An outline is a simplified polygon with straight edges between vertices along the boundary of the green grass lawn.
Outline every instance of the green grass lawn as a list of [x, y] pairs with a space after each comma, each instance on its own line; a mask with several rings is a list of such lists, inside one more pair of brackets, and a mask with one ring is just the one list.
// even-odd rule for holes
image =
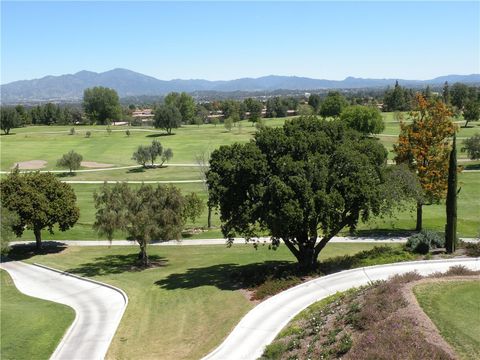
[[452, 345], [452, 346], [463, 359], [480, 359], [480, 281], [473, 281], [443, 282], [423, 284], [419, 285], [414, 288], [414, 292], [422, 308], [435, 324], [446, 341]]
[[17, 290], [11, 278], [6, 271], [0, 270], [0, 277], [1, 284], [0, 288], [1, 298], [0, 312], [1, 318], [1, 328], [0, 355], [3, 360], [12, 360], [49, 359], [61, 339], [75, 317], [75, 311], [68, 306], [27, 296]]
[[[132, 127], [131, 136], [127, 137], [124, 131], [114, 131], [110, 134], [104, 131], [105, 127], [78, 127], [75, 135], [68, 135], [69, 126], [46, 127], [42, 126], [21, 128], [15, 130], [13, 135], [1, 136], [1, 148], [2, 156], [0, 164], [1, 170], [8, 170], [16, 162], [32, 160], [44, 160], [48, 162], [46, 169], [56, 169], [56, 161], [65, 153], [73, 149], [83, 156], [83, 160], [111, 164], [116, 166], [137, 164], [131, 158], [133, 153], [139, 145], [148, 145], [155, 139], [160, 141], [165, 148], [172, 148], [174, 156], [170, 162], [183, 163], [190, 163], [195, 162], [195, 154], [207, 150], [213, 150], [221, 145], [227, 145], [238, 141], [243, 142], [248, 141], [257, 129], [244, 120], [241, 131], [234, 127], [230, 133], [222, 126], [204, 125], [200, 126], [188, 125], [175, 130], [175, 135], [167, 136], [161, 131], [152, 132], [136, 131]], [[87, 130], [93, 131], [91, 137], [86, 139], [85, 134]]]
[[[461, 189], [458, 199], [458, 231], [460, 236], [467, 237], [476, 237], [480, 232], [480, 220], [479, 216], [480, 202], [480, 173], [464, 173], [459, 175], [459, 185]], [[56, 231], [53, 235], [43, 230], [42, 235], [44, 240], [89, 240], [101, 238], [91, 229], [95, 219], [95, 211], [93, 199], [93, 192], [104, 185], [92, 184], [73, 184], [80, 210], [80, 219], [73, 228], [65, 232]], [[367, 234], [397, 231], [401, 232], [410, 231], [415, 228], [415, 211], [413, 210], [400, 212], [394, 218], [375, 218], [366, 223], [359, 223], [358, 230], [360, 234]], [[424, 206], [424, 228], [442, 232], [445, 224], [445, 203]], [[212, 223], [215, 229], [190, 236], [185, 235], [184, 238], [217, 238], [222, 237], [219, 229], [220, 223], [219, 216], [214, 212], [212, 216]], [[185, 194], [195, 191], [206, 204], [207, 196], [202, 183], [192, 183], [190, 184], [175, 184]], [[207, 221], [207, 212], [206, 207], [195, 224], [187, 223], [187, 227], [206, 227]], [[34, 240], [33, 231], [26, 230], [21, 239], [26, 240]], [[125, 239], [125, 234], [117, 233], [115, 239]], [[136, 187], [140, 185], [133, 184], [129, 186]], [[346, 229], [342, 234], [347, 234]]]
[[[141, 271], [137, 271], [129, 266], [135, 261], [139, 247], [70, 247], [61, 252], [32, 257], [26, 261], [36, 262], [99, 280], [122, 288], [129, 295], [129, 304], [123, 319], [115, 336], [108, 354], [108, 359], [197, 359], [214, 349], [253, 305], [231, 280], [232, 275], [244, 268], [269, 261], [281, 263], [295, 260], [290, 252], [282, 245], [275, 252], [262, 245], [256, 251], [252, 245], [238, 245], [228, 248], [222, 246], [152, 247], [148, 249], [151, 260], [156, 262], [161, 266]], [[351, 254], [372, 248], [375, 244], [328, 244], [321, 254], [321, 259], [339, 255]]]
[[[85, 160], [121, 165], [134, 165], [131, 155], [138, 145], [150, 143], [154, 139], [160, 140], [165, 147], [171, 147], [175, 153], [171, 163], [193, 163], [197, 153], [206, 150], [212, 150], [224, 144], [230, 144], [237, 141], [244, 142], [248, 141], [256, 130], [248, 121], [242, 121], [241, 132], [238, 127], [228, 133], [222, 125], [204, 125], [200, 126], [190, 125], [175, 130], [175, 136], [161, 136], [163, 132], [150, 128], [132, 128], [132, 134], [129, 138], [124, 134], [125, 127], [111, 127], [115, 130], [109, 135], [103, 126], [78, 126], [75, 135], [68, 135], [70, 126], [36, 126], [14, 129], [14, 135], [0, 137], [2, 155], [0, 164], [3, 170], [8, 169], [14, 162], [36, 159], [49, 161], [47, 169], [55, 169], [56, 160], [64, 153], [72, 149], [82, 154]], [[197, 167], [166, 167], [157, 169], [129, 169], [80, 173], [70, 177], [59, 174], [60, 179], [80, 180], [197, 180], [200, 176]], [[461, 174], [460, 178], [462, 189], [459, 199], [459, 231], [461, 236], [477, 236], [480, 231], [480, 220], [478, 220], [480, 173]], [[64, 233], [57, 232], [53, 235], [44, 232], [44, 239], [94, 239], [98, 238], [91, 228], [94, 220], [93, 191], [102, 185], [90, 185], [80, 184], [74, 186], [81, 211], [80, 220], [74, 228]], [[374, 220], [366, 224], [360, 224], [359, 230], [366, 231], [390, 230], [394, 229], [411, 230], [414, 226], [414, 214], [410, 212], [403, 212], [395, 219]], [[426, 228], [443, 231], [445, 214], [444, 205], [425, 206], [424, 215]], [[206, 194], [201, 184], [178, 184], [184, 192], [196, 191], [206, 201]], [[398, 133], [398, 123], [393, 122], [393, 113], [383, 113], [387, 128], [385, 133]], [[194, 235], [192, 237], [217, 237], [221, 235], [218, 229]], [[396, 137], [380, 137], [383, 144], [391, 151]], [[268, 126], [281, 126], [286, 118], [264, 120]], [[206, 225], [206, 209], [196, 223], [187, 226], [201, 227]], [[464, 131], [472, 131], [480, 128], [480, 123], [473, 123], [471, 128], [461, 128], [459, 135]], [[33, 239], [32, 231], [26, 231], [22, 239]], [[213, 225], [220, 226], [218, 216], [214, 214]], [[92, 137], [86, 139], [84, 135], [87, 130], [92, 131]], [[115, 238], [124, 238], [123, 234], [117, 234]], [[389, 152], [389, 158], [393, 159], [393, 153]], [[469, 166], [479, 166], [470, 162]], [[458, 156], [465, 157], [463, 152]]]

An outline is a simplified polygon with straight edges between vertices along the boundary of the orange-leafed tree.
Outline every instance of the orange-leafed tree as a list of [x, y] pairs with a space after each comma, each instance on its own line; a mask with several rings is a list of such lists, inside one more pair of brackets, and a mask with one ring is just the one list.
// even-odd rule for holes
[[456, 132], [456, 127], [451, 118], [452, 113], [442, 101], [428, 101], [422, 94], [416, 94], [416, 109], [410, 113], [411, 123], [401, 122], [398, 143], [394, 145], [395, 159], [396, 163], [407, 163], [409, 167], [417, 173], [424, 195], [422, 199], [417, 202], [417, 216], [416, 231], [422, 231], [422, 212], [423, 206], [438, 202], [446, 195], [448, 180], [448, 166], [450, 146], [450, 137]]

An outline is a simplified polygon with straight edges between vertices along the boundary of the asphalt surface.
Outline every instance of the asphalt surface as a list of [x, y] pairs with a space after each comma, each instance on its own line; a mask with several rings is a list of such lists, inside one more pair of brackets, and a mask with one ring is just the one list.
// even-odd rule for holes
[[368, 267], [344, 271], [309, 281], [285, 291], [262, 302], [243, 317], [240, 322], [220, 346], [202, 360], [233, 360], [256, 359], [261, 356], [266, 346], [272, 342], [277, 335], [288, 323], [294, 316], [310, 305], [339, 291], [344, 291], [350, 288], [365, 285], [372, 281], [388, 279], [392, 275], [415, 271], [423, 275], [427, 275], [437, 272], [446, 272], [451, 266], [462, 265], [472, 270], [480, 270], [480, 258], [436, 260], [400, 263]]
[[75, 310], [76, 316], [74, 321], [57, 347], [51, 358], [57, 360], [89, 360], [104, 359], [113, 337], [122, 317], [128, 302], [128, 299], [125, 294], [110, 287], [40, 267], [16, 261], [2, 262], [0, 267], [9, 273], [19, 291], [27, 295], [67, 305]]

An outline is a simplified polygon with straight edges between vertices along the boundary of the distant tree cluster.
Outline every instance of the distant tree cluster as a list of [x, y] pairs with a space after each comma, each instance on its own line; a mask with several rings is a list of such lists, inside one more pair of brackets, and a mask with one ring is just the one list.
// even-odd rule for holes
[[107, 125], [113, 122], [120, 120], [122, 116], [122, 111], [117, 92], [113, 89], [102, 87], [95, 87], [91, 88], [85, 89], [83, 99], [83, 106], [85, 114], [91, 123], [95, 123], [101, 125]]
[[266, 105], [266, 118], [281, 117], [286, 117], [288, 113], [288, 110], [296, 110], [299, 104], [298, 100], [292, 97], [274, 97], [267, 100]]
[[414, 102], [415, 98], [415, 94], [413, 90], [405, 88], [399, 85], [397, 80], [393, 89], [389, 89], [385, 92], [383, 102], [383, 110], [388, 112], [401, 111], [408, 111], [412, 110], [412, 106]]

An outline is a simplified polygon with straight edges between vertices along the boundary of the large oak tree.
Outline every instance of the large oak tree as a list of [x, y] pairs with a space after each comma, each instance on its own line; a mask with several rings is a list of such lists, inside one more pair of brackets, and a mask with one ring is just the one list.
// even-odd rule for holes
[[0, 186], [2, 201], [2, 205], [9, 210], [17, 213], [18, 217], [18, 221], [12, 229], [19, 238], [27, 228], [33, 230], [35, 237], [37, 250], [41, 249], [41, 231], [46, 228], [52, 234], [56, 224], [60, 231], [65, 231], [72, 227], [76, 223], [79, 218], [79, 209], [76, 204], [76, 196], [71, 186], [58, 180], [52, 173], [38, 173], [40, 172], [22, 174], [16, 170], [0, 182]]
[[316, 267], [318, 255], [328, 242], [345, 227], [355, 228], [360, 219], [365, 220], [382, 212], [384, 175], [387, 153], [384, 147], [377, 141], [348, 128], [341, 121], [326, 121], [313, 117], [303, 117], [293, 121], [287, 121], [282, 128], [264, 128], [257, 132], [254, 140], [246, 144], [236, 144], [221, 147], [212, 153], [207, 178], [209, 189], [209, 202], [219, 207], [223, 234], [228, 240], [239, 234], [249, 239], [266, 232], [270, 232], [274, 246], [278, 246], [281, 239], [297, 259], [303, 269], [310, 269]]

